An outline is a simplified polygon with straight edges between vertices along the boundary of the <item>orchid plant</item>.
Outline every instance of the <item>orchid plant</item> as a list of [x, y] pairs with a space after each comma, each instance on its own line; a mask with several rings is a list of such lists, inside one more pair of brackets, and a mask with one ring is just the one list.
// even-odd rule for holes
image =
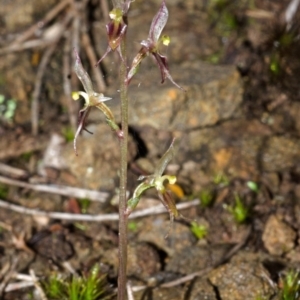
[[121, 138], [123, 134], [119, 127], [116, 123], [113, 115], [110, 109], [102, 102], [107, 101], [112, 99], [107, 97], [100, 93], [95, 92], [90, 77], [83, 67], [78, 53], [76, 49], [74, 49], [75, 57], [75, 65], [74, 69], [77, 76], [81, 82], [84, 88], [85, 92], [81, 91], [73, 92], [72, 95], [73, 100], [78, 100], [80, 95], [84, 98], [85, 102], [84, 108], [79, 111], [79, 115], [78, 128], [75, 134], [74, 141], [74, 150], [77, 156], [78, 155], [77, 150], [76, 142], [79, 135], [82, 130], [84, 130], [90, 133], [92, 133], [85, 128], [85, 122], [89, 114], [92, 107], [96, 107], [102, 111], [106, 118], [108, 124], [112, 130], [116, 131], [117, 135]]
[[86, 130], [85, 123], [89, 113], [92, 107], [98, 107], [106, 117], [106, 121], [112, 130], [116, 132], [120, 143], [121, 162], [120, 166], [119, 213], [119, 263], [118, 286], [118, 300], [126, 300], [126, 274], [127, 252], [127, 231], [128, 217], [135, 208], [146, 190], [153, 188], [157, 190], [159, 199], [168, 211], [170, 216], [171, 224], [176, 217], [180, 216], [170, 192], [167, 190], [167, 184], [175, 184], [177, 176], [163, 175], [167, 165], [174, 156], [174, 139], [169, 148], [160, 160], [153, 175], [139, 178], [144, 182], [141, 182], [135, 190], [131, 199], [127, 200], [126, 192], [127, 178], [128, 134], [128, 87], [132, 78], [136, 74], [143, 59], [150, 54], [153, 56], [160, 70], [162, 83], [168, 78], [175, 86], [182, 90], [184, 89], [174, 81], [169, 72], [166, 55], [165, 57], [158, 51], [161, 44], [167, 45], [171, 42], [169, 37], [161, 34], [166, 24], [168, 17], [168, 12], [165, 1], [163, 0], [159, 10], [152, 21], [147, 39], [141, 42], [142, 47], [133, 60], [131, 67], [127, 66], [127, 56], [126, 35], [128, 27], [127, 16], [132, 0], [112, 0], [113, 4], [113, 8], [109, 15], [111, 20], [106, 26], [108, 41], [108, 48], [97, 64], [98, 66], [104, 58], [112, 51], [118, 50], [120, 58], [120, 89], [121, 111], [121, 129], [117, 124], [111, 111], [103, 102], [112, 99], [100, 93], [95, 92], [90, 77], [83, 67], [78, 52], [74, 48], [75, 56], [75, 72], [82, 84], [85, 91], [76, 92], [72, 95], [74, 100], [78, 100], [82, 96], [86, 103], [79, 113], [79, 125], [74, 138], [74, 149], [77, 156], [76, 141], [81, 131]]
[[170, 42], [170, 37], [166, 35], [161, 36], [162, 31], [167, 23], [168, 17], [168, 10], [164, 0], [161, 5], [160, 9], [154, 17], [151, 24], [149, 33], [147, 39], [141, 42], [142, 47], [138, 53], [133, 60], [132, 64], [127, 76], [127, 83], [128, 85], [135, 74], [136, 74], [143, 59], [150, 54], [153, 56], [160, 70], [161, 76], [161, 83], [164, 83], [165, 79], [167, 78], [177, 87], [182, 90], [185, 90], [175, 82], [170, 74], [167, 61], [167, 57], [159, 53], [159, 48], [161, 44], [168, 46]]
[[103, 59], [112, 51], [117, 50], [123, 62], [124, 60], [120, 47], [121, 42], [126, 33], [127, 27], [128, 27], [127, 22], [127, 13], [130, 7], [132, 0], [128, 0], [121, 4], [119, 1], [113, 1], [114, 8], [109, 14], [111, 21], [106, 26], [108, 41], [108, 46], [106, 51], [99, 61], [97, 62], [96, 66], [100, 64]]
[[174, 201], [170, 192], [166, 187], [166, 181], [170, 184], [175, 184], [176, 180], [177, 180], [176, 176], [170, 175], [163, 175], [164, 171], [168, 164], [174, 156], [174, 143], [175, 139], [174, 138], [169, 148], [162, 157], [158, 163], [153, 175], [147, 176], [140, 176], [138, 180], [145, 180], [137, 186], [133, 194], [132, 198], [128, 200], [126, 212], [125, 212], [128, 217], [135, 208], [139, 202], [143, 193], [147, 190], [153, 188], [157, 189], [159, 199], [165, 207], [169, 213], [170, 217], [171, 224], [173, 223], [174, 219], [180, 215], [177, 209]]

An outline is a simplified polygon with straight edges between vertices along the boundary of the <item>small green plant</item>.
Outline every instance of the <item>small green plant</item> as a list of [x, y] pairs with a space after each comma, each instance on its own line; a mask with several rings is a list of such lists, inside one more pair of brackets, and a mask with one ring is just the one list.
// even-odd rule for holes
[[198, 239], [202, 239], [206, 237], [208, 232], [208, 230], [206, 226], [204, 225], [200, 225], [196, 223], [198, 222], [192, 222], [191, 225], [191, 231], [195, 236]]
[[281, 69], [280, 62], [278, 55], [277, 56], [276, 54], [271, 57], [269, 67], [272, 74], [276, 76], [280, 74]]
[[259, 188], [257, 183], [253, 181], [248, 181], [247, 183], [247, 187], [252, 191], [256, 193], [260, 192], [259, 191]]
[[240, 224], [245, 222], [249, 216], [249, 211], [248, 209], [243, 202], [239, 195], [236, 194], [235, 197], [235, 205], [229, 206], [225, 205], [225, 209], [227, 209], [233, 216], [236, 222]]
[[205, 189], [200, 192], [200, 196], [201, 206], [204, 207], [208, 207], [212, 205], [214, 198], [212, 191]]
[[4, 95], [0, 94], [0, 114], [4, 120], [5, 119], [7, 121], [11, 121], [15, 113], [15, 112], [17, 105], [16, 100], [14, 99], [8, 99], [6, 100]]
[[280, 300], [295, 300], [300, 299], [300, 272], [295, 270], [290, 270], [282, 280], [281, 285], [282, 283], [282, 290], [280, 294]]
[[228, 178], [225, 174], [221, 173], [218, 173], [218, 174], [214, 176], [213, 180], [214, 184], [224, 187], [224, 186], [228, 186], [230, 182]]
[[0, 198], [3, 199], [7, 198], [9, 190], [8, 191], [8, 187], [2, 184], [0, 184]]
[[128, 229], [133, 232], [136, 232], [138, 228], [137, 223], [135, 221], [132, 221], [128, 222]]
[[62, 133], [66, 141], [66, 142], [70, 142], [70, 141], [74, 140], [74, 133], [71, 127], [67, 126], [68, 127], [64, 127], [62, 130]]
[[103, 276], [99, 276], [99, 269], [96, 265], [90, 272], [89, 275], [80, 277], [78, 276], [73, 276], [70, 278], [64, 279], [57, 275], [51, 276], [47, 282], [43, 284], [43, 285], [47, 298], [53, 300], [99, 300], [97, 299], [106, 300], [111, 299], [107, 291], [106, 282]]
[[87, 198], [82, 198], [84, 199], [80, 199], [79, 202], [81, 208], [81, 212], [83, 213], [87, 213], [87, 211], [91, 203], [91, 201]]

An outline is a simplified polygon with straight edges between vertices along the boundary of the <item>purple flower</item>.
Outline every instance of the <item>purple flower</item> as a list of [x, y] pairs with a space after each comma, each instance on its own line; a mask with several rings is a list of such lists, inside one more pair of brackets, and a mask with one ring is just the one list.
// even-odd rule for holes
[[127, 78], [127, 85], [131, 81], [132, 77], [136, 74], [141, 63], [141, 62], [147, 55], [152, 54], [160, 70], [161, 76], [161, 83], [164, 83], [165, 79], [167, 78], [176, 86], [180, 89], [185, 90], [175, 82], [170, 74], [166, 57], [159, 53], [159, 47], [161, 43], [167, 46], [170, 42], [170, 38], [164, 35], [160, 37], [162, 31], [165, 26], [168, 19], [168, 10], [165, 3], [165, 0], [163, 0], [162, 4], [158, 12], [154, 17], [152, 21], [150, 29], [147, 40], [143, 40], [141, 43], [142, 47], [136, 56], [133, 60], [132, 65], [128, 73]]
[[113, 51], [117, 50], [123, 62], [123, 59], [120, 49], [120, 44], [126, 32], [127, 28], [127, 13], [130, 7], [130, 5], [132, 1], [128, 0], [121, 4], [118, 3], [114, 3], [114, 7], [113, 9], [109, 14], [111, 21], [106, 26], [107, 33], [108, 39], [108, 46], [106, 51], [99, 61], [98, 61], [96, 65], [99, 65], [103, 59], [107, 56], [107, 54]]

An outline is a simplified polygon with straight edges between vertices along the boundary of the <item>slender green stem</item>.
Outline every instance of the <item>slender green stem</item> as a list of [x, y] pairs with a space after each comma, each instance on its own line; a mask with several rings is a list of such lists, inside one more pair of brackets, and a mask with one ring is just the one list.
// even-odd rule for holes
[[124, 300], [127, 298], [126, 293], [126, 280], [127, 258], [127, 222], [128, 218], [125, 213], [127, 205], [126, 191], [127, 183], [127, 165], [128, 137], [128, 87], [125, 81], [126, 81], [127, 67], [126, 63], [127, 59], [126, 46], [126, 36], [124, 36], [121, 43], [121, 51], [124, 62], [121, 61], [120, 72], [120, 88], [121, 110], [121, 122], [122, 130], [124, 135], [123, 139], [120, 139], [121, 164], [120, 169], [119, 213], [119, 260], [118, 283], [118, 300]]

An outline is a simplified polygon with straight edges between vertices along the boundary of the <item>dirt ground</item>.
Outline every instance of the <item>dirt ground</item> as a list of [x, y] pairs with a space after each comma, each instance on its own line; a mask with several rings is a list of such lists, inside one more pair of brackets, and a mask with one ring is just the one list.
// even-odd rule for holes
[[[128, 166], [128, 191], [131, 196], [138, 183], [138, 176], [151, 174], [174, 136], [178, 136], [178, 152], [165, 171], [177, 177], [177, 185], [169, 186], [182, 217], [175, 221], [166, 239], [170, 223], [168, 214], [162, 210], [156, 193], [150, 190], [140, 202], [129, 223], [128, 258], [128, 274], [135, 299], [182, 299], [186, 300], [207, 299], [225, 300], [244, 299], [299, 299], [300, 270], [300, 163], [299, 39], [300, 9], [294, 0], [246, 0], [238, 1], [216, 0], [166, 0], [170, 17], [163, 33], [171, 37], [171, 45], [160, 49], [168, 58], [170, 72], [175, 81], [184, 87], [186, 94], [167, 81], [162, 85], [159, 71], [149, 56], [145, 59], [130, 86], [130, 136]], [[0, 6], [0, 291], [2, 299], [74, 299], [64, 294], [59, 297], [51, 295], [49, 286], [50, 278], [60, 278], [66, 285], [73, 278], [88, 278], [96, 265], [98, 278], [105, 275], [105, 293], [92, 299], [114, 299], [117, 281], [118, 209], [118, 176], [119, 158], [118, 141], [96, 109], [92, 110], [86, 126], [94, 134], [83, 132], [77, 139], [78, 156], [74, 154], [73, 143], [79, 111], [84, 101], [72, 101], [71, 92], [83, 89], [74, 71], [73, 47], [77, 48], [83, 65], [92, 78], [94, 89], [114, 99], [107, 102], [119, 123], [118, 53], [110, 53], [96, 69], [95, 64], [107, 48], [106, 25], [109, 21], [110, 0], [73, 0], [1, 0]], [[140, 41], [147, 38], [151, 21], [161, 4], [160, 0], [136, 0], [131, 5], [128, 15], [128, 51], [130, 62], [140, 49]]]

